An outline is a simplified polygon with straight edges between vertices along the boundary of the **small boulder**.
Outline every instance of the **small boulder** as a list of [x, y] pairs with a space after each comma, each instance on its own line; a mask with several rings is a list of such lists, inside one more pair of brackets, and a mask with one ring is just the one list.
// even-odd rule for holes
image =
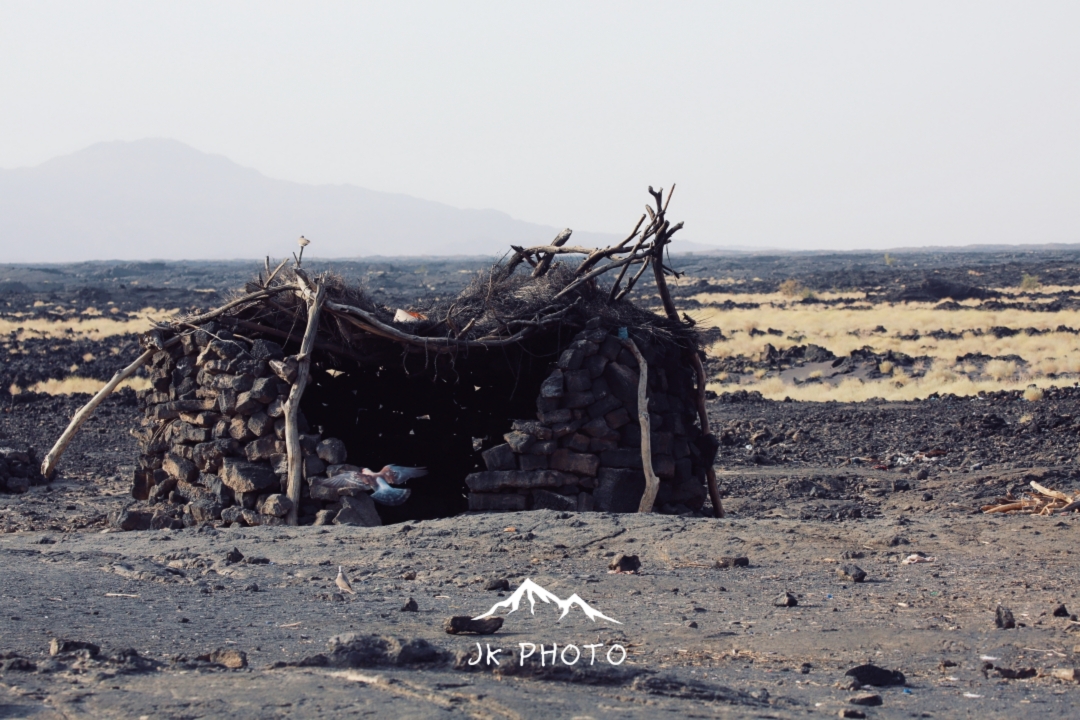
[[317, 456], [328, 465], [337, 465], [345, 463], [347, 459], [347, 450], [344, 442], [336, 438], [326, 438], [319, 442], [316, 448]]
[[851, 677], [861, 685], [888, 686], [905, 684], [906, 679], [902, 672], [889, 670], [872, 664], [864, 664], [849, 669], [844, 675]]
[[725, 569], [737, 567], [749, 567], [749, 561], [748, 557], [742, 556], [722, 556], [715, 562], [715, 567], [721, 569]]
[[777, 607], [794, 607], [798, 605], [798, 600], [795, 595], [789, 592], [785, 592], [773, 599], [773, 605]]
[[247, 667], [247, 658], [245, 652], [233, 649], [218, 649], [209, 653], [197, 657], [198, 660], [218, 664], [230, 669], [239, 669]]
[[468, 633], [484, 635], [493, 634], [501, 628], [504, 622], [503, 617], [493, 617], [481, 619], [473, 619], [468, 616], [454, 616], [447, 620], [444, 628], [447, 634], [455, 634]]
[[289, 497], [279, 493], [275, 493], [268, 496], [263, 502], [260, 510], [264, 514], [279, 517], [286, 517], [293, 507], [293, 503]]
[[637, 555], [617, 554], [609, 564], [609, 570], [618, 573], [637, 573], [641, 567], [641, 563]]
[[856, 565], [852, 564], [846, 564], [837, 569], [837, 575], [841, 578], [856, 583], [860, 583], [864, 582], [867, 576], [866, 572]]
[[879, 706], [884, 703], [880, 694], [872, 693], [862, 693], [851, 697], [847, 700], [851, 704], [863, 706]]

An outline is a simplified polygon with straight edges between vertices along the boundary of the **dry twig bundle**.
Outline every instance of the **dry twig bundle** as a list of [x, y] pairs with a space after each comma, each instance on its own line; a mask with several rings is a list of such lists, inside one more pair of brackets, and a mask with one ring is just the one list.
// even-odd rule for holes
[[1047, 488], [1033, 481], [1029, 484], [1037, 492], [1033, 494], [1023, 493], [1019, 499], [1010, 494], [980, 508], [985, 513], [1015, 513], [1041, 515], [1045, 516], [1063, 512], [1076, 511], [1080, 510], [1080, 493], [1070, 496], [1065, 493]]

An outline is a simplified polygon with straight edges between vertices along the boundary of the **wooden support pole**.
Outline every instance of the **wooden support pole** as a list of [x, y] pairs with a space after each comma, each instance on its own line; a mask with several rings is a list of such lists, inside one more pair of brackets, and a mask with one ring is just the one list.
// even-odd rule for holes
[[299, 439], [298, 418], [300, 403], [309, 377], [310, 367], [310, 355], [316, 340], [319, 315], [325, 299], [325, 286], [318, 285], [313, 295], [308, 298], [308, 321], [300, 349], [297, 376], [291, 388], [285, 407], [285, 426], [288, 472], [287, 495], [292, 502], [287, 518], [287, 524], [295, 526], [298, 522], [298, 508], [300, 500], [302, 477], [302, 452]]
[[659, 480], [653, 468], [651, 448], [651, 426], [648, 409], [647, 385], [648, 367], [645, 359], [631, 338], [620, 341], [634, 355], [639, 367], [639, 376], [637, 397], [638, 409], [638, 418], [641, 431], [641, 450], [643, 467], [646, 481], [646, 487], [640, 502], [638, 512], [643, 513], [652, 512], [659, 486]]
[[[692, 361], [698, 378], [698, 391], [697, 406], [702, 434], [706, 435], [710, 433], [710, 428], [705, 399], [706, 375], [701, 360], [696, 351], [691, 351]], [[709, 495], [714, 508], [714, 515], [718, 518], [723, 518], [724, 514], [718, 490], [717, 481], [712, 461], [706, 469]]]
[[[98, 391], [89, 402], [76, 413], [60, 437], [46, 456], [41, 467], [41, 472], [46, 478], [51, 479], [55, 473], [59, 459], [81, 426], [108, 395], [112, 393], [118, 385], [131, 376], [151, 358], [159, 350], [155, 348], [145, 351], [132, 363], [116, 373], [102, 389]], [[179, 338], [175, 337], [165, 343], [164, 347], [172, 346], [179, 342]]]

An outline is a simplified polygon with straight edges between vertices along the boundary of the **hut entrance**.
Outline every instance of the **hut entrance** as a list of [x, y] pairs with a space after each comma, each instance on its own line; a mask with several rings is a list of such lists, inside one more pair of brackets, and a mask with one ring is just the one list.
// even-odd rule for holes
[[482, 469], [481, 451], [503, 442], [508, 418], [535, 417], [537, 392], [560, 348], [559, 333], [551, 333], [526, 344], [486, 350], [477, 348], [453, 358], [449, 355], [396, 357], [384, 364], [342, 363], [330, 355], [315, 356], [301, 408], [309, 424], [324, 437], [335, 437], [345, 442], [349, 463], [378, 470], [388, 464], [427, 467], [429, 476], [408, 481], [412, 493], [405, 503], [397, 506], [377, 505], [383, 523], [451, 516], [468, 509], [465, 476]]

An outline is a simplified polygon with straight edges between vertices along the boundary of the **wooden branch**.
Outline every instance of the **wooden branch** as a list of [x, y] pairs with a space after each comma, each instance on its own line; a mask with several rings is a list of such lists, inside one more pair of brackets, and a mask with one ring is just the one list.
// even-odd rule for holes
[[[554, 257], [555, 252], [551, 252], [544, 256], [534, 270], [532, 277], [539, 277], [546, 273], [552, 262]], [[569, 239], [572, 233], [571, 228], [566, 228], [558, 234], [556, 238], [551, 242], [551, 247], [558, 248], [564, 245]]]
[[[288, 341], [300, 339], [288, 332], [248, 320], [232, 319], [237, 325], [260, 333], [270, 335]], [[321, 341], [315, 341], [313, 348], [363, 361], [362, 356], [342, 346]]]
[[632, 339], [628, 339], [620, 341], [634, 356], [638, 363], [639, 377], [637, 394], [638, 412], [638, 417], [641, 433], [641, 453], [646, 482], [645, 490], [640, 502], [638, 512], [643, 513], [652, 512], [659, 486], [659, 480], [654, 471], [652, 462], [651, 441], [651, 426], [648, 409], [647, 386], [648, 367], [645, 359]]
[[620, 300], [631, 292], [633, 288], [648, 268], [651, 262], [652, 257], [646, 258], [641, 267], [615, 299], [616, 300]]
[[[710, 432], [710, 426], [707, 411], [705, 395], [706, 383], [706, 375], [700, 358], [696, 351], [691, 349], [690, 353], [698, 381], [698, 388], [697, 407], [702, 434], [707, 436]], [[724, 518], [724, 513], [719, 495], [714, 465], [715, 459], [706, 468], [709, 495], [713, 505], [715, 518]]]
[[681, 322], [665, 278], [663, 268], [663, 248], [670, 240], [670, 231], [665, 227], [658, 235], [653, 245], [653, 266], [655, 283], [667, 316], [675, 322]]
[[[630, 266], [624, 264], [614, 284], [609, 295], [609, 304], [620, 298], [627, 292], [617, 295], [618, 288]], [[641, 247], [647, 239], [647, 235], [643, 234], [631, 252], [631, 255], [638, 253]], [[644, 214], [639, 221], [637, 226], [633, 234], [636, 235], [637, 231], [645, 217]], [[644, 271], [644, 266], [635, 277], [635, 283], [637, 278]], [[647, 261], [644, 265], [648, 265]]]
[[[598, 262], [603, 259], [622, 252], [626, 245], [637, 235], [642, 223], [643, 223], [646, 216], [642, 215], [632, 232], [622, 241], [616, 245], [606, 249], [598, 250], [585, 259], [575, 272], [575, 276], [589, 270]], [[636, 251], [643, 244], [649, 235], [645, 233], [639, 241], [632, 253]]]
[[[350, 319], [359, 327], [375, 334], [391, 340], [437, 352], [443, 352], [460, 348], [488, 348], [512, 344], [522, 339], [531, 333], [532, 327], [507, 337], [490, 336], [471, 341], [448, 337], [425, 337], [405, 333], [378, 320], [372, 313], [353, 306], [327, 301], [324, 306], [329, 312], [341, 315]], [[542, 319], [542, 323], [550, 323], [559, 318], [556, 312]], [[569, 306], [557, 312], [562, 313], [569, 309]]]
[[[269, 287], [271, 282], [285, 265], [289, 261], [286, 257], [272, 272], [268, 272], [268, 276], [266, 282], [264, 283], [265, 287]], [[266, 258], [269, 260], [269, 257]]]
[[190, 324], [200, 324], [217, 317], [223, 314], [229, 310], [239, 305], [256, 300], [273, 296], [279, 293], [291, 290], [296, 290], [298, 286], [291, 284], [285, 284], [257, 291], [246, 295], [229, 302], [222, 306], [214, 310], [198, 315], [179, 319], [183, 322]]
[[297, 376], [291, 387], [285, 406], [285, 428], [288, 472], [287, 494], [292, 503], [287, 518], [288, 525], [297, 525], [302, 481], [302, 451], [299, 438], [298, 419], [300, 404], [310, 373], [310, 355], [317, 335], [319, 315], [325, 300], [325, 286], [319, 285], [309, 303], [307, 325], [300, 349]]
[[[57, 465], [61, 456], [81, 426], [108, 395], [112, 393], [119, 384], [130, 377], [152, 357], [160, 349], [152, 348], [142, 353], [135, 361], [115, 374], [104, 387], [95, 394], [88, 403], [76, 413], [60, 437], [46, 456], [41, 467], [41, 474], [50, 479], [54, 476]], [[163, 347], [169, 347], [180, 342], [179, 337], [174, 337], [164, 343]]]
[[602, 266], [593, 270], [587, 274], [576, 279], [553, 297], [552, 302], [562, 297], [586, 282], [607, 272], [648, 256], [651, 251], [651, 247], [644, 249], [638, 253], [629, 255], [625, 257]]

